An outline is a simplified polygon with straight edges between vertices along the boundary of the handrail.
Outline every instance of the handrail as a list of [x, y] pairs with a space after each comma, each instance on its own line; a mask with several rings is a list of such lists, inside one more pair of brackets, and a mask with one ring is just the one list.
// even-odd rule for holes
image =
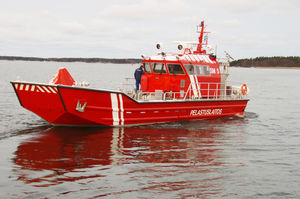
[[[192, 87], [191, 82], [187, 90], [190, 90], [191, 85]], [[187, 91], [184, 97], [185, 100], [188, 93]]]
[[[224, 100], [243, 99], [247, 98], [247, 94], [245, 95], [242, 94], [240, 86], [236, 86], [230, 85], [227, 83], [198, 83], [200, 90], [196, 91], [202, 94], [200, 95], [202, 96], [197, 97], [196, 98], [194, 94], [195, 90], [193, 90], [191, 84], [190, 84], [188, 88], [184, 93], [171, 91], [167, 92], [159, 91], [161, 92], [139, 92], [135, 95], [135, 99], [140, 101], [159, 100], [167, 101], [174, 100]], [[222, 89], [222, 85], [224, 86]]]
[[[168, 101], [171, 100], [218, 100], [239, 99], [243, 99], [247, 98], [247, 94], [243, 95], [241, 91], [241, 87], [243, 84], [238, 82], [228, 81], [222, 83], [202, 82], [197, 84], [196, 89], [192, 85], [192, 83], [190, 83], [187, 90], [178, 92], [170, 91], [166, 92], [162, 91], [150, 92], [141, 92], [143, 91], [136, 92], [135, 87], [134, 78], [125, 78], [125, 82], [123, 82], [123, 88], [120, 90], [125, 93], [139, 101], [158, 100]], [[194, 94], [195, 91], [199, 94], [199, 96]]]

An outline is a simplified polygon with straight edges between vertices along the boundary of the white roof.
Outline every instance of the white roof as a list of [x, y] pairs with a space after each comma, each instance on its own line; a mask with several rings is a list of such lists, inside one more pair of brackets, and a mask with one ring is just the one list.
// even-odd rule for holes
[[156, 60], [177, 61], [179, 58], [179, 60], [184, 61], [200, 63], [216, 63], [216, 61], [211, 60], [209, 57], [209, 55], [205, 55], [191, 54], [178, 55], [174, 54], [167, 54], [166, 56], [158, 55], [152, 56], [151, 55], [150, 60]]

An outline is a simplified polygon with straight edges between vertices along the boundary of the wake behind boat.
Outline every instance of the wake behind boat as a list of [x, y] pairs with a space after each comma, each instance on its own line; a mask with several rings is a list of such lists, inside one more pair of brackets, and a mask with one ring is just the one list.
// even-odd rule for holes
[[214, 54], [207, 52], [211, 50], [207, 43], [207, 34], [209, 33], [204, 31], [205, 27], [203, 21], [199, 26], [197, 32], [200, 34], [198, 42], [180, 43], [178, 47], [179, 52], [175, 53], [166, 53], [162, 51], [162, 45], [157, 43], [157, 47], [160, 51], [157, 55], [149, 57], [143, 57], [142, 61], [144, 70], [141, 81], [141, 91], [136, 91], [130, 87], [124, 87], [118, 91], [87, 88], [85, 83], [77, 84], [66, 69], [60, 69], [54, 78], [48, 84], [20, 81], [11, 81], [21, 105], [46, 120], [53, 125], [62, 126], [120, 126], [137, 125], [185, 120], [194, 120], [236, 115], [243, 115], [248, 101], [247, 94], [248, 89], [246, 84], [239, 84], [235, 86], [227, 82], [230, 56], [227, 54], [227, 60], [220, 63]]

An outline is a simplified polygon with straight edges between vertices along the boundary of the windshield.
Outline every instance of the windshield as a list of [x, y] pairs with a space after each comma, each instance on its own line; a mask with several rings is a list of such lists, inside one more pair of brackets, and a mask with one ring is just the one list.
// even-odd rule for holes
[[162, 63], [151, 63], [153, 69], [153, 73], [158, 73], [163, 74], [161, 73], [165, 74], [166, 72], [165, 65]]
[[167, 64], [170, 75], [171, 74], [177, 75], [178, 74], [185, 74], [185, 73], [180, 64]]
[[184, 65], [186, 70], [187, 71], [189, 75], [195, 75], [194, 66], [190, 64], [188, 65]]
[[144, 65], [144, 68], [145, 72], [150, 73], [151, 73], [151, 67], [149, 63], [147, 62], [146, 62], [142, 65]]

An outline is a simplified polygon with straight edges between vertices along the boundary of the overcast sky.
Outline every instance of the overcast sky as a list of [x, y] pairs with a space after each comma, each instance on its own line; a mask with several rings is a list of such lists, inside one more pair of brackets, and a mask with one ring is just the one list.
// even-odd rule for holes
[[141, 53], [148, 56], [156, 53], [155, 46], [156, 42], [163, 42], [167, 52], [176, 52], [174, 41], [197, 41], [196, 26], [204, 19], [208, 30], [212, 32], [209, 37], [209, 42], [213, 47], [217, 46], [217, 55], [222, 58], [224, 50], [228, 51], [236, 59], [260, 56], [300, 56], [300, 0], [165, 0], [39, 0], [0, 0], [0, 55], [48, 57], [71, 57], [140, 58]]

